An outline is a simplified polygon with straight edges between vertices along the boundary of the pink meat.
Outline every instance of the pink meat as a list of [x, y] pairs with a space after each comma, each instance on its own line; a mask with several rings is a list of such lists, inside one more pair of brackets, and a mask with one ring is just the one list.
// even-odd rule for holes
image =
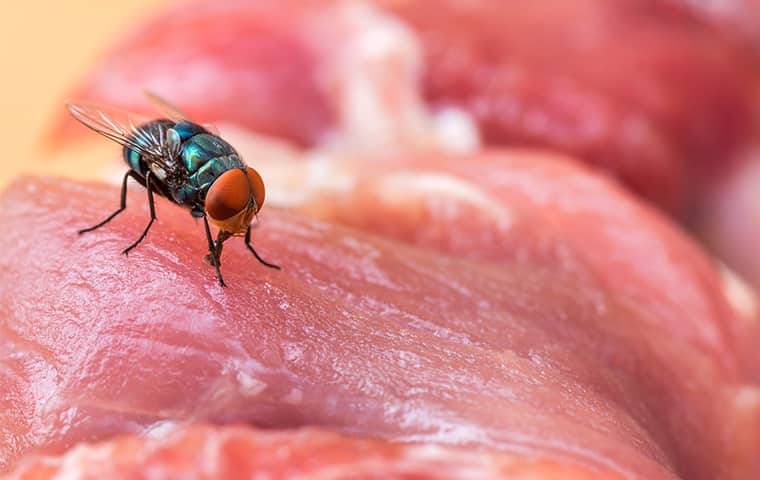
[[[105, 229], [79, 238], [74, 230], [98, 221], [117, 204], [115, 188], [49, 179], [29, 179], [15, 183], [0, 199], [0, 353], [0, 461], [6, 470], [29, 452], [59, 452], [82, 440], [104, 439], [118, 433], [142, 433], [168, 421], [246, 422], [264, 427], [319, 426], [352, 434], [404, 441], [470, 445], [648, 479], [748, 478], [760, 472], [755, 453], [760, 445], [760, 393], [752, 384], [738, 352], [734, 353], [731, 316], [693, 314], [701, 309], [684, 296], [681, 326], [647, 304], [661, 302], [661, 291], [700, 289], [713, 305], [726, 304], [725, 295], [700, 252], [664, 223], [615, 190], [559, 161], [522, 163], [504, 157], [501, 178], [522, 193], [533, 217], [519, 220], [510, 247], [529, 254], [481, 262], [441, 255], [268, 207], [253, 241], [264, 256], [283, 265], [282, 273], [260, 267], [238, 241], [225, 249], [224, 270], [230, 289], [220, 289], [204, 259], [203, 229], [184, 212], [162, 200], [158, 205], [159, 221], [143, 245], [127, 259], [118, 252], [137, 236], [148, 216], [142, 189], [130, 193], [130, 209]], [[575, 239], [584, 235], [570, 220], [584, 204], [612, 205], [667, 252], [656, 256], [652, 268], [673, 276], [633, 295], [625, 288], [628, 266], [604, 278], [595, 273], [605, 261], [610, 272], [621, 266], [618, 252], [587, 239], [595, 257], [553, 240], [549, 225]], [[473, 216], [439, 224], [437, 228], [476, 233], [484, 226]], [[587, 228], [620, 229], [613, 215], [589, 218]], [[642, 266], [653, 260], [650, 247], [629, 250]], [[357, 201], [358, 216], [368, 218], [373, 207]], [[590, 190], [584, 202], [573, 196], [584, 183]], [[676, 264], [691, 265], [696, 274], [679, 273]], [[544, 188], [536, 178], [563, 177]], [[488, 169], [489, 158], [472, 161]], [[532, 254], [538, 243], [547, 255]]]
[[266, 174], [272, 200], [310, 215], [453, 255], [481, 261], [530, 263], [570, 270], [592, 283], [626, 296], [656, 326], [691, 342], [697, 348], [712, 352], [728, 364], [738, 363], [751, 379], [760, 382], [760, 367], [756, 358], [754, 341], [760, 338], [755, 295], [726, 269], [716, 272], [715, 261], [705, 256], [697, 244], [650, 208], [632, 202], [629, 194], [610, 182], [592, 174], [567, 157], [539, 150], [492, 150], [475, 155], [415, 154], [373, 156], [368, 158], [322, 157], [317, 167], [307, 171], [300, 166], [298, 156], [277, 155], [243, 136], [234, 139], [240, 152]]
[[700, 216], [695, 219], [695, 228], [708, 246], [739, 273], [756, 287], [760, 287], [760, 259], [757, 254], [757, 239], [760, 234], [760, 198], [757, 193], [760, 189], [760, 151], [757, 147], [744, 153], [740, 168], [735, 169], [704, 198]]
[[216, 428], [204, 426], [173, 430], [157, 438], [126, 436], [102, 444], [82, 446], [58, 458], [45, 457], [26, 462], [6, 480], [40, 480], [66, 478], [125, 480], [206, 479], [295, 478], [348, 479], [355, 480], [386, 479], [422, 480], [428, 479], [457, 480], [464, 478], [519, 480], [551, 479], [574, 480], [615, 480], [623, 478], [610, 472], [538, 458], [427, 445], [410, 445], [347, 437], [314, 429], [284, 432], [267, 432], [241, 427]]
[[[511, 2], [445, 0], [432, 8], [425, 2], [384, 0], [379, 3], [393, 21], [409, 28], [420, 47], [419, 80], [399, 78], [429, 102], [430, 108], [456, 106], [473, 115], [487, 143], [551, 147], [575, 155], [623, 179], [628, 185], [666, 208], [676, 209], [690, 203], [754, 131], [753, 116], [758, 79], [756, 58], [743, 48], [742, 37], [721, 27], [720, 12], [689, 7], [676, 0], [628, 0], [613, 2], [597, 0]], [[146, 108], [139, 92], [145, 87], [170, 96], [193, 114], [206, 119], [229, 122], [306, 145], [319, 144], [345, 121], [334, 92], [344, 77], [364, 68], [334, 70], [344, 50], [357, 44], [365, 28], [349, 26], [361, 14], [347, 13], [346, 2], [266, 1], [199, 2], [172, 8], [137, 30], [119, 44], [72, 96], [133, 108]], [[391, 86], [384, 94], [384, 102], [398, 101]], [[378, 73], [394, 71], [393, 61]], [[375, 36], [379, 46], [388, 38]]]
[[425, 93], [433, 104], [459, 104], [475, 115], [488, 143], [546, 146], [575, 155], [622, 178], [629, 186], [665, 207], [681, 206], [700, 190], [706, 176], [723, 170], [731, 152], [752, 134], [752, 116], [758, 64], [729, 38], [691, 17], [684, 9], [672, 8], [669, 1], [626, 0], [620, 1], [594, 0], [509, 2], [446, 0], [431, 9], [423, 2], [387, 0], [393, 12], [411, 24], [422, 40], [426, 52]]
[[[232, 122], [263, 133], [279, 136], [304, 144], [314, 144], [336, 119], [315, 74], [323, 60], [307, 36], [309, 24], [317, 24], [321, 9], [316, 1], [282, 0], [257, 1], [199, 2], [172, 8], [134, 31], [111, 50], [91, 77], [72, 94], [72, 99], [86, 99], [143, 112], [148, 108], [142, 92], [147, 89], [169, 96], [189, 114], [207, 121]], [[66, 117], [63, 127], [68, 134], [71, 125]]]
[[729, 36], [737, 38], [739, 41], [746, 42], [758, 52], [760, 52], [760, 37], [757, 26], [760, 22], [760, 0], [726, 0], [718, 2], [698, 2], [687, 0], [665, 0], [663, 2], [681, 10], [690, 12], [703, 22], [714, 26], [720, 29]]

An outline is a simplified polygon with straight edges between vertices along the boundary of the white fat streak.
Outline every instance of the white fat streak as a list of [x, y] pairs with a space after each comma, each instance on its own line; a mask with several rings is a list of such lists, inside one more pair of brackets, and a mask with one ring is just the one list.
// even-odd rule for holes
[[[243, 359], [233, 359], [228, 362], [225, 368], [225, 373], [232, 374], [236, 383], [235, 388], [228, 392], [234, 397], [238, 394], [247, 397], [253, 397], [257, 396], [267, 388], [267, 383], [257, 378], [258, 373], [262, 371], [262, 367], [259, 363], [252, 359]], [[223, 391], [223, 388], [220, 384], [219, 392]]]
[[430, 111], [421, 95], [420, 80], [422, 69], [422, 49], [418, 39], [411, 29], [392, 16], [365, 2], [346, 2], [332, 15], [330, 25], [340, 24], [339, 41], [330, 44], [339, 48], [330, 52], [331, 61], [321, 75], [328, 91], [332, 93], [336, 108], [339, 113], [339, 129], [331, 136], [330, 146], [339, 150], [361, 151], [392, 148], [396, 149], [413, 147], [434, 148], [457, 152], [472, 152], [480, 146], [480, 136], [474, 120], [463, 111], [452, 107], [441, 110], [437, 115]]
[[162, 420], [157, 422], [156, 422], [148, 427], [143, 434], [148, 438], [158, 440], [162, 440], [167, 438], [178, 431], [183, 427], [183, 423], [178, 421], [170, 420]]
[[225, 362], [223, 367], [215, 381], [211, 382], [206, 389], [205, 395], [199, 403], [199, 410], [195, 412], [198, 418], [210, 417], [231, 405], [239, 401], [241, 397], [250, 399], [258, 396], [268, 388], [268, 384], [261, 378], [261, 374], [266, 369], [253, 359], [241, 356], [231, 358]]
[[451, 106], [440, 109], [434, 113], [433, 121], [434, 133], [434, 138], [443, 150], [458, 153], [472, 153], [481, 148], [481, 141], [480, 132], [474, 119], [469, 113], [462, 109]]
[[113, 461], [113, 457], [115, 452], [115, 443], [110, 442], [96, 445], [81, 444], [71, 449], [62, 459], [59, 471], [53, 478], [56, 480], [76, 480], [87, 477], [87, 472], [92, 464], [108, 464]]
[[404, 459], [399, 461], [399, 469], [403, 471], [406, 464], [415, 465], [426, 463], [445, 462], [448, 478], [465, 479], [495, 478], [502, 476], [501, 467], [511, 459], [506, 453], [502, 453], [494, 455], [464, 450], [456, 450], [433, 444], [409, 445]]
[[734, 397], [734, 404], [740, 409], [749, 411], [758, 412], [756, 415], [760, 421], [760, 388], [752, 386], [741, 386], [737, 391]]
[[267, 189], [267, 202], [282, 207], [295, 207], [307, 204], [319, 193], [326, 194], [333, 192], [348, 192], [354, 188], [356, 181], [355, 174], [340, 167], [338, 163], [327, 155], [321, 154], [315, 152], [306, 159], [281, 162], [275, 165], [269, 162], [265, 162], [258, 165], [261, 174], [267, 179], [267, 183], [278, 187]]
[[723, 291], [726, 298], [733, 309], [742, 317], [746, 320], [754, 320], [758, 312], [758, 300], [756, 295], [752, 288], [747, 285], [743, 280], [728, 267], [724, 264], [720, 264], [720, 271], [723, 284]]
[[416, 195], [442, 199], [455, 203], [469, 204], [490, 216], [501, 230], [507, 230], [513, 224], [513, 216], [509, 209], [499, 202], [488, 195], [479, 187], [467, 181], [455, 176], [436, 172], [409, 171], [401, 171], [385, 177], [382, 181], [381, 190], [391, 202], [395, 198], [404, 198], [412, 192]]
[[236, 375], [239, 386], [239, 391], [243, 396], [252, 397], [257, 396], [267, 388], [267, 384], [264, 382], [257, 379], [245, 372], [239, 371]]
[[[408, 475], [428, 477], [432, 475], [440, 479], [477, 480], [503, 477], [504, 473], [499, 467], [507, 461], [501, 460], [504, 454], [493, 454], [469, 451], [463, 451], [431, 445], [427, 446], [409, 446], [404, 448], [404, 455], [391, 461], [380, 455], [367, 452], [361, 457], [350, 463], [326, 463], [317, 471], [309, 472], [308, 477], [299, 475], [291, 477], [295, 480], [315, 479], [326, 480], [341, 478], [353, 478], [376, 477], [378, 472], [384, 472], [387, 478], [395, 478]], [[427, 453], [420, 458], [416, 455], [422, 449], [428, 449]]]
[[287, 395], [282, 398], [282, 402], [293, 405], [300, 405], [303, 400], [303, 392], [297, 388], [292, 388]]

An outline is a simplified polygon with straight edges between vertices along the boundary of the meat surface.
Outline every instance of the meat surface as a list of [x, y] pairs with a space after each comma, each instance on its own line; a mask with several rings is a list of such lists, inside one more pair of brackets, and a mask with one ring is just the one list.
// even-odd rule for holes
[[[38, 178], [21, 179], [0, 197], [0, 469], [10, 472], [27, 454], [58, 454], [83, 441], [107, 441], [99, 446], [81, 447], [59, 459], [25, 463], [23, 476], [81, 467], [114, 468], [97, 455], [124, 455], [124, 466], [140, 472], [152, 461], [176, 473], [232, 444], [248, 452], [281, 444], [308, 452], [323, 447], [377, 452], [391, 469], [403, 463], [397, 457], [430, 448], [469, 462], [516, 466], [542, 478], [746, 479], [760, 476], [760, 382], [758, 301], [753, 291], [653, 208], [585, 167], [592, 164], [670, 212], [697, 205], [704, 209], [702, 232], [753, 280], [752, 244], [733, 234], [755, 230], [741, 221], [754, 210], [752, 155], [740, 155], [755, 132], [757, 76], [749, 0], [721, 3], [747, 15], [721, 15], [709, 8], [678, 0], [531, 2], [441, 1], [434, 10], [405, 0], [369, 2], [265, 1], [196, 2], [169, 10], [116, 45], [72, 97], [144, 111], [143, 87], [166, 96], [196, 119], [221, 122], [225, 135], [267, 182], [268, 201], [253, 239], [261, 256], [283, 266], [282, 273], [261, 267], [239, 242], [230, 241], [222, 262], [229, 289], [220, 289], [208, 264], [202, 226], [165, 200], [158, 203], [159, 223], [129, 259], [119, 255], [148, 222], [143, 190], [131, 191], [128, 212], [97, 232], [79, 238], [74, 231], [95, 223], [116, 207], [118, 192], [111, 186]], [[148, 438], [169, 423], [244, 423], [265, 429], [318, 428], [277, 434], [248, 427], [197, 427]], [[544, 150], [477, 150], [481, 146], [540, 146], [575, 155], [584, 163]], [[77, 131], [64, 121], [56, 133], [68, 141]]]
[[571, 158], [541, 150], [491, 150], [472, 155], [449, 155], [438, 153], [399, 154], [365, 157], [320, 154], [317, 160], [304, 159], [300, 151], [245, 135], [230, 135], [242, 155], [254, 162], [268, 180], [271, 204], [455, 256], [499, 264], [505, 261], [567, 269], [627, 297], [658, 326], [694, 343], [699, 348], [722, 352], [721, 357], [736, 359], [755, 381], [760, 381], [760, 371], [753, 343], [758, 336], [757, 306], [752, 292], [736, 295], [737, 289], [750, 290], [729, 272], [716, 275], [714, 261], [706, 257], [698, 245], [652, 209], [631, 201], [631, 196], [617, 186], [589, 172]]
[[703, 22], [721, 29], [727, 36], [737, 38], [756, 50], [756, 52], [760, 52], [760, 38], [757, 27], [760, 22], [760, 2], [756, 0], [729, 0], [718, 2], [696, 2], [688, 0], [664, 0], [663, 5], [676, 8], [680, 12], [689, 12]]
[[[143, 433], [163, 421], [206, 420], [281, 428], [308, 425], [398, 441], [461, 444], [575, 464], [623, 476], [649, 478], [743, 478], [755, 471], [760, 397], [730, 345], [731, 335], [699, 338], [698, 331], [721, 331], [724, 327], [703, 319], [674, 332], [664, 315], [661, 322], [637, 300], [576, 267], [588, 263], [569, 248], [561, 264], [530, 257], [487, 263], [454, 258], [330, 225], [269, 207], [253, 240], [261, 254], [283, 266], [282, 273], [262, 268], [239, 243], [225, 249], [223, 268], [230, 288], [221, 290], [204, 259], [203, 229], [184, 212], [162, 200], [158, 205], [159, 222], [143, 244], [127, 259], [118, 252], [137, 236], [148, 216], [142, 190], [129, 194], [129, 210], [105, 229], [80, 237], [74, 231], [97, 221], [118, 202], [116, 188], [48, 179], [27, 179], [12, 186], [0, 199], [0, 224], [6, 233], [0, 243], [0, 351], [0, 459], [7, 470], [25, 453], [62, 451], [82, 440], [104, 439], [118, 433]], [[675, 256], [688, 255], [688, 247], [663, 237]], [[614, 264], [614, 252], [598, 251], [598, 255]], [[719, 288], [711, 293], [716, 303], [725, 293]], [[666, 287], [652, 284], [652, 293]]]
[[736, 266], [737, 271], [755, 285], [760, 285], [760, 258], [757, 257], [755, 240], [760, 229], [760, 198], [758, 194], [760, 183], [760, 149], [755, 149], [747, 152], [746, 158], [741, 167], [734, 170], [731, 175], [718, 185], [705, 200], [705, 207], [703, 213], [696, 222], [701, 235], [712, 248], [719, 253], [729, 263]]
[[446, 1], [437, 9], [426, 9], [424, 3], [388, 1], [394, 12], [407, 21], [420, 36], [426, 52], [425, 95], [433, 102], [463, 104], [477, 119], [487, 144], [537, 145], [571, 153], [622, 178], [631, 187], [665, 207], [679, 206], [699, 192], [704, 176], [724, 170], [732, 152], [751, 137], [757, 78], [756, 57], [746, 54], [733, 40], [690, 17], [684, 9], [667, 8], [668, 1], [625, 1], [580, 0], [561, 3], [542, 1], [525, 3], [480, 1], [470, 2]]
[[158, 438], [127, 436], [102, 444], [81, 446], [59, 458], [46, 457], [29, 461], [5, 480], [42, 480], [62, 478], [129, 480], [282, 478], [295, 479], [315, 478], [326, 479], [439, 479], [443, 480], [484, 479], [530, 480], [538, 478], [561, 478], [567, 480], [615, 480], [623, 477], [576, 465], [556, 463], [550, 460], [429, 445], [409, 445], [346, 437], [313, 429], [284, 432], [267, 432], [238, 427], [219, 428], [196, 426], [189, 428], [172, 429]]

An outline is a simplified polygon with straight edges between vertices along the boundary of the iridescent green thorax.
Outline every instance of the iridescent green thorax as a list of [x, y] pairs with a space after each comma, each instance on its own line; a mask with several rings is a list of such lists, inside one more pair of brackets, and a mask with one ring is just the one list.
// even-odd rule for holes
[[[178, 135], [181, 142], [180, 154], [177, 165], [177, 171], [165, 172], [176, 181], [162, 186], [157, 191], [168, 193], [175, 202], [189, 207], [194, 210], [202, 208], [206, 193], [214, 181], [224, 172], [233, 168], [246, 168], [244, 164], [235, 150], [231, 145], [219, 137], [210, 133], [200, 125], [187, 121], [175, 122], [164, 119], [149, 122], [139, 128], [158, 138], [161, 130], [173, 129]], [[138, 151], [125, 146], [124, 157], [132, 170], [144, 177], [150, 167]]]
[[180, 203], [198, 204], [202, 202], [208, 189], [215, 180], [224, 172], [233, 168], [245, 168], [244, 164], [233, 147], [219, 137], [206, 133], [201, 133], [193, 136], [183, 143], [181, 154], [181, 162], [187, 170], [188, 174], [187, 181], [175, 194], [175, 199]]

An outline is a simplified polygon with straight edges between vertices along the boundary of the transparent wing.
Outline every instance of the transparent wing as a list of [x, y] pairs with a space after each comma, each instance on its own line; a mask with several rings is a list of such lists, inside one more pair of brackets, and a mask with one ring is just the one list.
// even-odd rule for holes
[[[143, 90], [143, 93], [156, 110], [175, 122], [186, 120], [196, 123], [179, 108], [167, 100], [153, 92], [148, 90]], [[214, 124], [204, 123], [201, 126], [211, 133], [218, 136], [220, 135], [219, 129]]]
[[147, 90], [143, 90], [144, 95], [157, 111], [163, 114], [168, 118], [176, 122], [184, 120], [189, 120], [189, 117], [180, 109], [165, 99], [151, 91]]
[[216, 126], [216, 125], [208, 123], [203, 123], [205, 124], [201, 124], [208, 132], [212, 134], [217, 136], [221, 136], [221, 134], [219, 130]]
[[172, 161], [178, 155], [180, 146], [179, 137], [174, 130], [163, 128], [140, 128], [148, 122], [138, 115], [111, 108], [81, 103], [68, 103], [67, 107], [72, 116], [87, 127], [109, 139], [115, 142], [133, 149], [155, 161], [161, 163], [166, 160]]

